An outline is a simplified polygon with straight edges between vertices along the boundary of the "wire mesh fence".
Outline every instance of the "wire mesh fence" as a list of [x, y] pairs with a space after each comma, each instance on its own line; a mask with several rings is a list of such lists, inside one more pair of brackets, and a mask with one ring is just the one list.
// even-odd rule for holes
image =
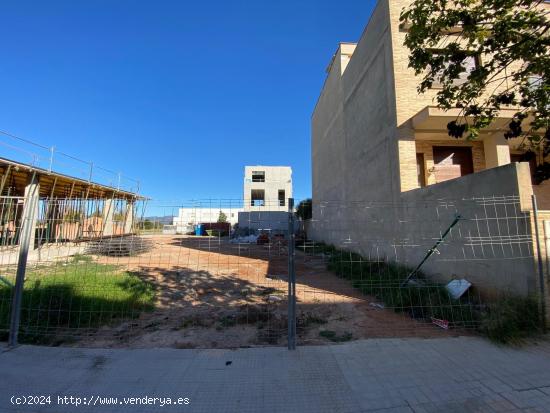
[[[495, 334], [510, 333], [511, 323], [527, 330], [541, 327], [545, 300], [537, 264], [539, 251], [544, 258], [547, 250], [543, 239], [539, 250], [534, 230], [534, 214], [518, 198], [497, 196], [460, 200], [361, 202], [305, 201], [292, 208], [287, 200], [257, 205], [237, 199], [166, 202], [121, 199], [41, 198], [32, 225], [33, 238], [26, 261], [18, 332], [20, 342], [89, 346], [128, 347], [228, 348], [263, 345], [287, 346], [289, 329], [299, 345], [332, 343], [372, 337], [434, 336], [484, 333]], [[0, 290], [0, 334], [5, 340], [10, 332], [17, 271], [20, 260], [19, 235], [22, 231], [25, 199], [6, 196], [1, 201]], [[510, 321], [510, 308], [518, 318]]]

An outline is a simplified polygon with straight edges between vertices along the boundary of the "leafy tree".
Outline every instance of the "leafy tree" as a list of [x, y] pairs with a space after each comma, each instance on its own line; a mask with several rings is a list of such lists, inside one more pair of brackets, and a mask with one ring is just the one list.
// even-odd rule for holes
[[303, 220], [307, 220], [312, 218], [312, 200], [313, 199], [310, 198], [303, 200], [297, 205], [296, 210], [296, 216]]
[[410, 51], [409, 65], [417, 75], [424, 75], [417, 91], [424, 93], [437, 83], [439, 88], [436, 97], [437, 105], [442, 109], [461, 108], [461, 114], [447, 125], [449, 135], [456, 138], [476, 139], [479, 132], [493, 121], [502, 108], [513, 108], [515, 112], [505, 133], [507, 139], [521, 137], [523, 145], [530, 150], [542, 149], [544, 156], [550, 153], [550, 19], [550, 6], [541, 0], [415, 0], [400, 15], [401, 24], [407, 31], [405, 44]]
[[220, 210], [217, 222], [219, 223], [223, 223], [227, 222], [227, 216], [224, 212]]
[[142, 226], [144, 230], [149, 230], [158, 229], [160, 228], [160, 224], [158, 222], [150, 220], [151, 219], [146, 218], [145, 220], [141, 221]]
[[81, 212], [75, 209], [71, 208], [64, 212], [63, 221], [72, 223], [77, 222], [79, 222], [82, 216]]
[[113, 213], [113, 221], [118, 222], [122, 222], [125, 220], [126, 216], [126, 208], [124, 207], [117, 207]]
[[125, 220], [125, 213], [122, 211], [117, 211], [113, 213], [113, 221], [117, 222], [121, 222]]

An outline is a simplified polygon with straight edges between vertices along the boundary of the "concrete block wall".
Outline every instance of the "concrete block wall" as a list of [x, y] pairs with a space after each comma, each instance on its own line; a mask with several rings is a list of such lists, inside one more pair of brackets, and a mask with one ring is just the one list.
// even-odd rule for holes
[[[274, 234], [287, 234], [289, 226], [289, 213], [281, 211], [244, 211], [238, 213], [238, 222], [240, 230], [247, 229], [255, 231], [262, 230]], [[295, 230], [299, 229], [299, 221], [295, 220]]]
[[[243, 195], [244, 203], [243, 207], [245, 211], [288, 211], [288, 205], [287, 200], [293, 196], [292, 185], [292, 171], [290, 167], [286, 166], [268, 166], [258, 165], [254, 166], [245, 166], [244, 189]], [[264, 190], [264, 194], [265, 206], [251, 206], [251, 190]], [[265, 182], [252, 182], [252, 171], [263, 171], [265, 174]], [[284, 205], [280, 205], [278, 196], [279, 190], [285, 190], [285, 200]]]
[[395, 193], [395, 186], [399, 184], [395, 135], [395, 98], [392, 78], [391, 41], [389, 30], [387, 1], [380, 1], [375, 8], [365, 32], [354, 49], [352, 58], [343, 71], [342, 64], [343, 45], [339, 47], [312, 117], [312, 159], [313, 199], [326, 200], [340, 200], [351, 196], [366, 199], [374, 197], [386, 199]]
[[392, 203], [356, 202], [349, 200], [337, 203], [321, 203], [322, 213], [313, 219], [309, 233], [313, 239], [321, 240], [345, 250], [355, 251], [370, 260], [385, 260], [397, 262], [410, 268], [416, 267], [441, 235], [445, 232], [458, 213], [463, 217], [434, 255], [423, 265], [422, 270], [432, 279], [445, 283], [455, 278], [465, 278], [471, 281], [481, 294], [491, 296], [504, 292], [525, 295], [538, 293], [535, 253], [532, 240], [533, 232], [530, 202], [531, 186], [521, 186], [529, 174], [528, 163], [514, 163], [403, 193], [398, 201]]
[[[398, 235], [404, 237], [410, 234], [432, 241], [439, 236], [452, 221], [454, 215], [458, 213], [465, 218], [459, 222], [455, 232], [439, 250], [440, 254], [427, 261], [424, 270], [433, 278], [445, 282], [453, 278], [468, 278], [483, 293], [487, 295], [504, 292], [526, 295], [538, 293], [536, 266], [531, 238], [533, 233], [530, 198], [532, 191], [529, 181], [529, 167], [527, 163], [513, 163], [401, 194], [403, 205], [432, 205], [437, 201], [451, 200], [453, 208], [439, 208], [435, 211], [424, 208], [403, 209], [401, 219], [404, 224]], [[425, 252], [416, 248], [402, 251], [399, 262], [419, 262]]]

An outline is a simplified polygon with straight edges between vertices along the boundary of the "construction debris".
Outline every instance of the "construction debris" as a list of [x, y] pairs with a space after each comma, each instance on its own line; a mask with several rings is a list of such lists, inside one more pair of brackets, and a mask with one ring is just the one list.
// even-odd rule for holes
[[269, 295], [267, 299], [268, 302], [278, 302], [282, 301], [282, 298], [278, 296], [274, 295]]
[[89, 242], [86, 249], [87, 254], [110, 256], [134, 256], [148, 251], [153, 247], [153, 243], [150, 239], [134, 236], [128, 236], [126, 237], [122, 237], [104, 238]]
[[453, 280], [446, 285], [446, 288], [448, 292], [453, 299], [458, 299], [473, 285], [465, 279], [457, 279]]
[[432, 317], [431, 318], [432, 323], [446, 330], [449, 329], [449, 321], [447, 320], [439, 319]]
[[258, 239], [258, 236], [254, 235], [249, 235], [247, 236], [238, 237], [230, 239], [230, 243], [235, 244], [256, 244]]
[[381, 309], [383, 309], [386, 307], [383, 304], [371, 302], [370, 304], [369, 302], [369, 306]]

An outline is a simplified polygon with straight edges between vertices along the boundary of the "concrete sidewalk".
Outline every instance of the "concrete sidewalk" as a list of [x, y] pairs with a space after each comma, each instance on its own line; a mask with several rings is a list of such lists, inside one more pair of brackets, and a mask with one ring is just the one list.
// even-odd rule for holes
[[[520, 349], [495, 346], [480, 338], [463, 337], [438, 339], [373, 339], [332, 346], [302, 347], [293, 353], [281, 348], [257, 348], [233, 350], [191, 350], [161, 349], [125, 350], [58, 348], [24, 346], [0, 353], [0, 412], [169, 412], [451, 412], [550, 412], [550, 344]], [[122, 397], [152, 397], [189, 398], [189, 404], [159, 406], [160, 400], [154, 405], [127, 405]], [[15, 406], [10, 403], [11, 395], [24, 396], [51, 396], [51, 404], [39, 406]], [[97, 406], [58, 405], [58, 396], [78, 397]], [[116, 405], [100, 405], [106, 401], [97, 397], [117, 397]]]

